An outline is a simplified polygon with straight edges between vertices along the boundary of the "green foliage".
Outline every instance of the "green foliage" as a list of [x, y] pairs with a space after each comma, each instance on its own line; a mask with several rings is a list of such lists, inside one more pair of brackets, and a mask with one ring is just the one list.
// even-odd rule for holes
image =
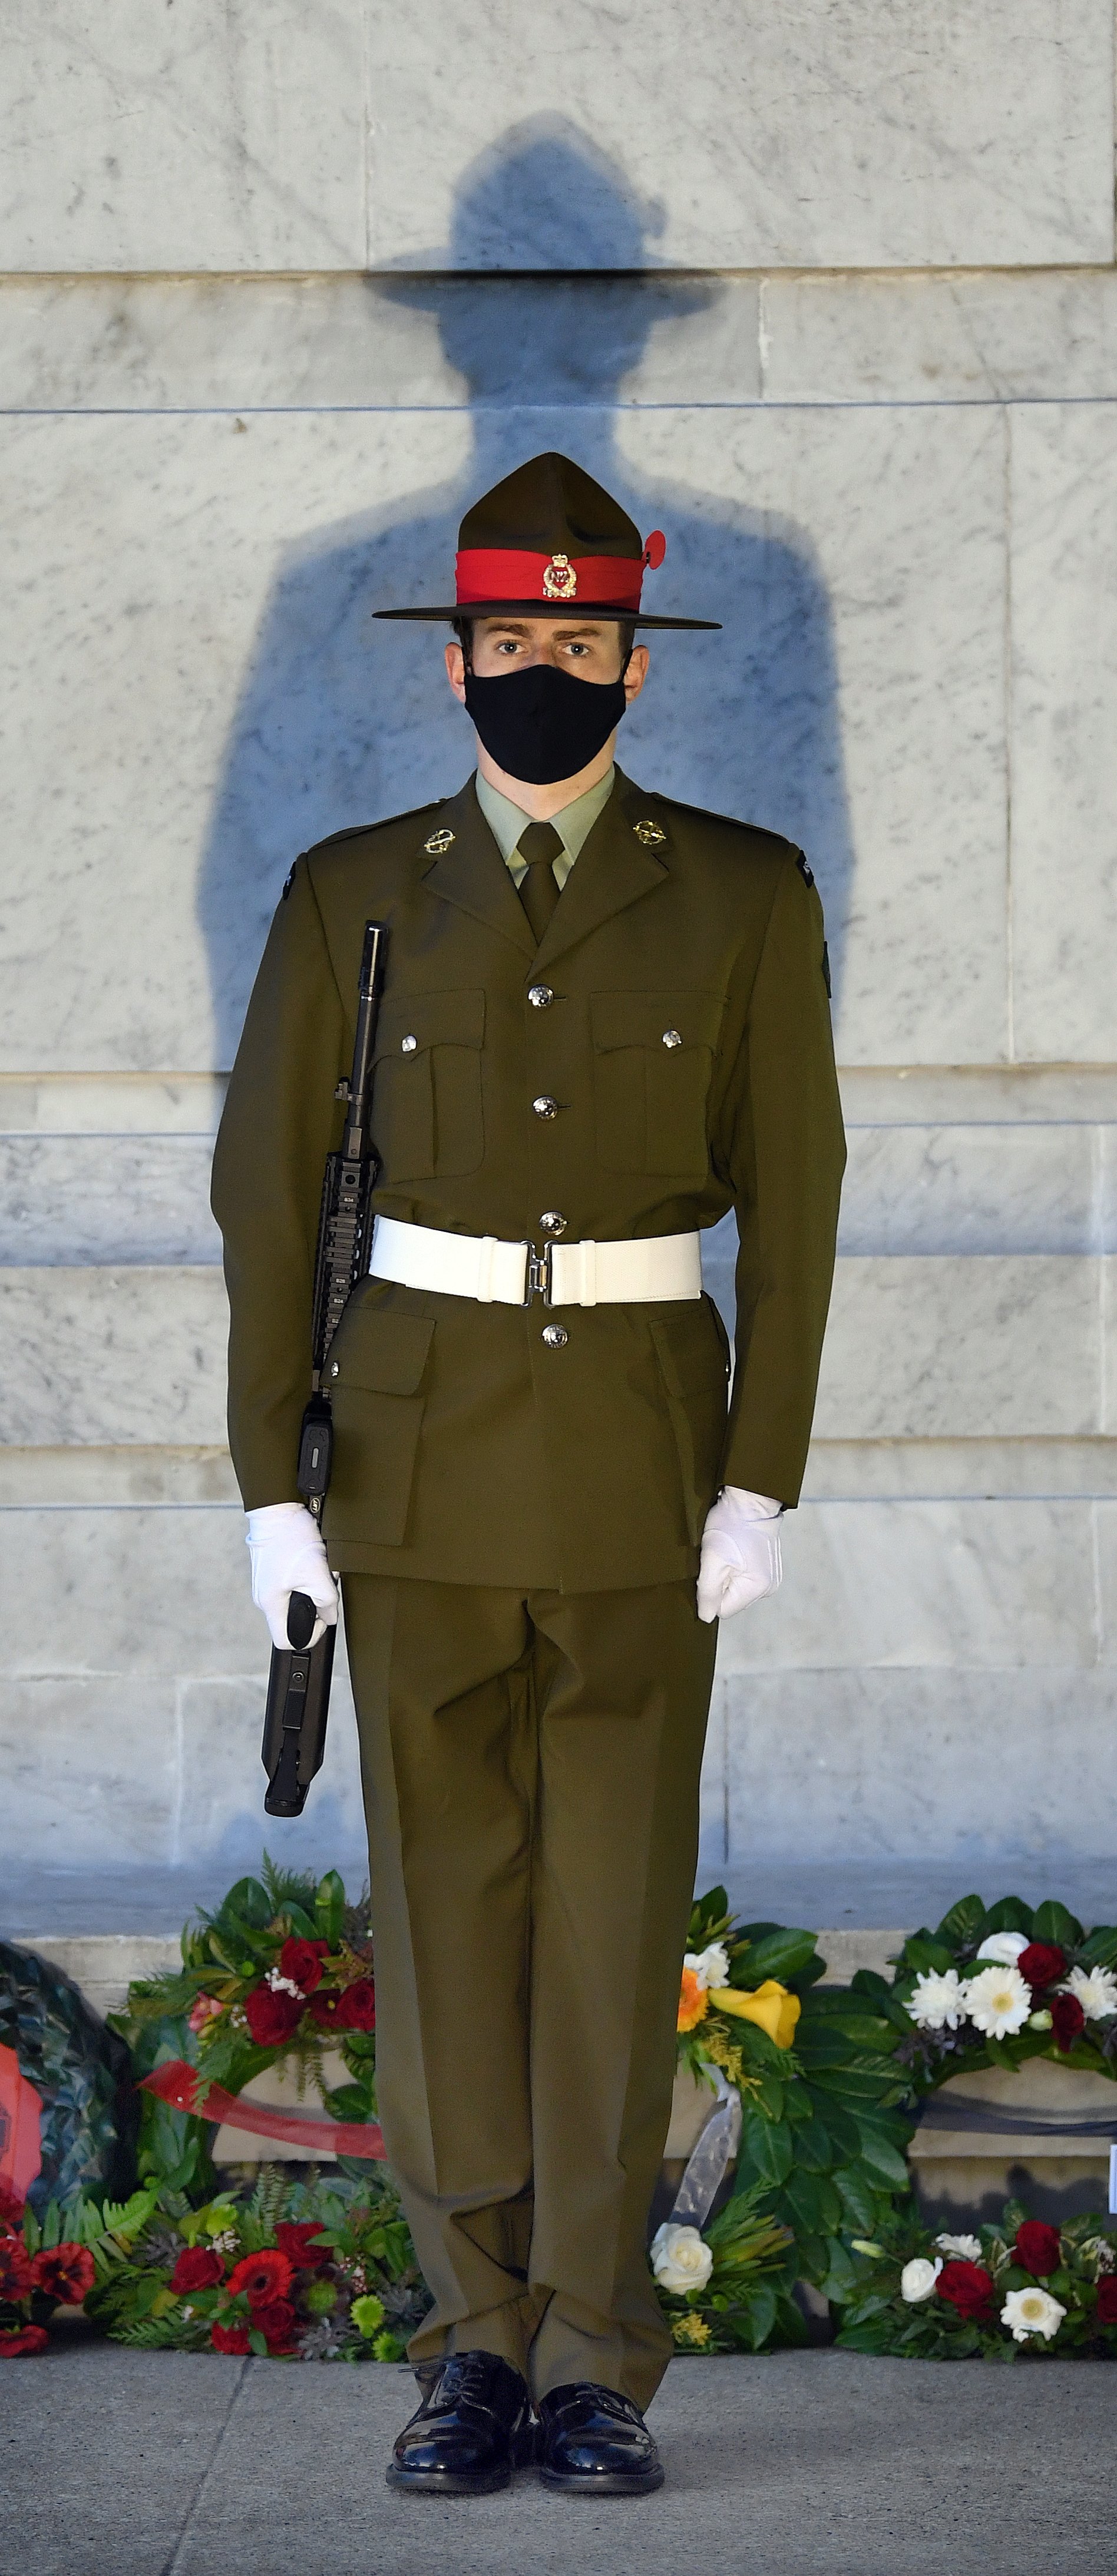
[[1032, 1922], [1032, 1938], [1037, 1942], [1058, 1944], [1069, 1952], [1076, 1951], [1085, 1938], [1083, 1925], [1060, 1902], [1049, 1901], [1042, 1904], [1034, 1911]]
[[[944, 2254], [911, 2205], [898, 2211], [875, 2231], [875, 2241], [852, 2248], [848, 2275], [836, 2275], [827, 2293], [842, 2312], [837, 2344], [846, 2351], [943, 2361], [976, 2357], [1009, 2361], [1082, 2353], [1117, 2358], [1117, 2327], [1098, 2323], [1098, 2282], [1117, 2265], [1117, 2234], [1095, 2215], [1078, 2217], [1060, 2231], [1060, 2268], [1038, 2282], [1015, 2258], [1014, 2241], [1027, 2213], [1020, 2202], [1008, 2203], [998, 2227], [983, 2225], [970, 2230], [980, 2244], [980, 2267], [991, 2277], [992, 2289], [984, 2314], [969, 2318], [935, 2290], [917, 2301], [904, 2301], [900, 2285], [904, 2266], [915, 2257], [942, 2263]], [[1036, 2332], [1019, 2344], [1000, 2316], [1008, 2293], [1028, 2287], [1045, 2289], [1066, 2311], [1051, 2339]]]

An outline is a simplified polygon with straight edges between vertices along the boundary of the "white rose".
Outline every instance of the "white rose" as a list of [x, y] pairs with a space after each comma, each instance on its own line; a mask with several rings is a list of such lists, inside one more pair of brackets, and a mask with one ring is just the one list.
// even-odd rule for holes
[[1000, 2039], [1019, 2031], [1027, 2021], [1031, 2010], [1031, 1990], [1018, 1969], [1012, 1966], [988, 1966], [965, 1985], [965, 2006], [975, 2026], [986, 2036]]
[[1088, 1971], [1076, 1966], [1071, 1969], [1060, 1991], [1071, 1993], [1079, 2002], [1088, 2021], [1103, 2020], [1117, 2013], [1117, 1978], [1111, 1970], [1100, 1967]]
[[728, 1985], [730, 1964], [727, 1950], [721, 1942], [709, 1944], [701, 1953], [686, 1953], [683, 1966], [692, 1971], [700, 1988], [704, 1991]]
[[941, 2232], [934, 2240], [937, 2247], [947, 2256], [975, 2262], [982, 2261], [982, 2247], [979, 2239], [972, 2235], [955, 2235]]
[[1001, 2323], [1010, 2329], [1015, 2342], [1022, 2343], [1032, 2334], [1039, 2334], [1048, 2339], [1054, 2336], [1067, 2312], [1065, 2307], [1045, 2290], [1037, 2287], [1029, 2287], [1009, 2292], [1000, 2313]]
[[943, 2266], [941, 2259], [933, 2262], [926, 2258], [913, 2258], [903, 2267], [900, 2284], [901, 2296], [907, 2304], [918, 2304], [931, 2295]]
[[997, 1964], [1015, 1966], [1024, 1949], [1029, 1945], [1029, 1936], [1021, 1932], [1003, 1931], [988, 1936], [980, 1945], [976, 1954], [977, 1958]]
[[944, 1973], [921, 1973], [917, 1976], [915, 1988], [906, 2006], [910, 2018], [921, 2028], [957, 2028], [965, 2017], [967, 2004], [957, 1972], [951, 1969]]
[[704, 2288], [711, 2274], [713, 2258], [698, 2229], [692, 2226], [666, 2222], [657, 2229], [651, 2245], [651, 2263], [656, 2280], [671, 2293], [681, 2295]]

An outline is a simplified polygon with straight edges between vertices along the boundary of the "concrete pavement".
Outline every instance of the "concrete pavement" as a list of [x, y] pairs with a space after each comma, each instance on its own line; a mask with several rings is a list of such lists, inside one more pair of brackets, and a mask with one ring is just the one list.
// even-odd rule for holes
[[1053, 2576], [1108, 2576], [1117, 2566], [1112, 2470], [1117, 2374], [1105, 2363], [905, 2365], [822, 2351], [674, 2364], [651, 2415], [668, 2472], [665, 2490], [647, 2500], [588, 2503], [549, 2494], [527, 2473], [506, 2494], [471, 2503], [397, 2498], [383, 2484], [391, 2436], [412, 2408], [414, 2383], [404, 2368], [301, 2365], [138, 2353], [75, 2338], [40, 2360], [8, 2365], [0, 2408], [0, 2571], [12, 2576], [374, 2576], [720, 2576]]

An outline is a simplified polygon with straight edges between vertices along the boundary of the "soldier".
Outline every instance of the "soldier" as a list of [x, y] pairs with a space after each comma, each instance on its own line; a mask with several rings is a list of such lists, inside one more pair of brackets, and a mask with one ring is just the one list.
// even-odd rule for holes
[[[294, 865], [257, 976], [218, 1142], [213, 1183], [231, 1303], [229, 1438], [248, 1518], [254, 1596], [281, 1646], [293, 1588], [334, 1621], [340, 1573], [368, 1823], [378, 2001], [378, 2100], [388, 2151], [434, 2304], [410, 2348], [425, 2399], [396, 2443], [388, 2480], [415, 2492], [488, 2493], [536, 2454], [546, 2482], [575, 2493], [645, 2492], [663, 2476], [643, 2415], [671, 2352], [645, 2252], [648, 2213], [670, 2115], [679, 1973], [697, 1858], [698, 1787], [718, 1621], [779, 1583], [779, 1514], [801, 1490], [830, 1285], [844, 1147], [834, 1070], [821, 909], [807, 861], [782, 839], [634, 786], [613, 763], [617, 727], [648, 669], [636, 629], [704, 624], [641, 610], [642, 569], [664, 553], [582, 469], [552, 453], [514, 471], [465, 515], [454, 606], [378, 613], [453, 622], [446, 671], [477, 733], [477, 773], [450, 799], [319, 844]], [[309, 1368], [311, 1282], [323, 1158], [338, 1136], [334, 1089], [348, 1069], [365, 916], [391, 925], [372, 1113], [381, 1169], [370, 1276], [348, 1305], [327, 1366], [337, 1440], [323, 1545], [293, 1481]], [[736, 1365], [699, 1271], [700, 1232], [734, 1208], [739, 1228]]]

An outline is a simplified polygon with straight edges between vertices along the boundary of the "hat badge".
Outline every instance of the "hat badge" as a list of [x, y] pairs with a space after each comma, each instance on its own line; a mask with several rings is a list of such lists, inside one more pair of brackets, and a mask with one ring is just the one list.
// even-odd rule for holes
[[549, 599], [567, 600], [576, 597], [577, 585], [577, 571], [565, 553], [557, 552], [551, 558], [543, 571], [543, 593]]

